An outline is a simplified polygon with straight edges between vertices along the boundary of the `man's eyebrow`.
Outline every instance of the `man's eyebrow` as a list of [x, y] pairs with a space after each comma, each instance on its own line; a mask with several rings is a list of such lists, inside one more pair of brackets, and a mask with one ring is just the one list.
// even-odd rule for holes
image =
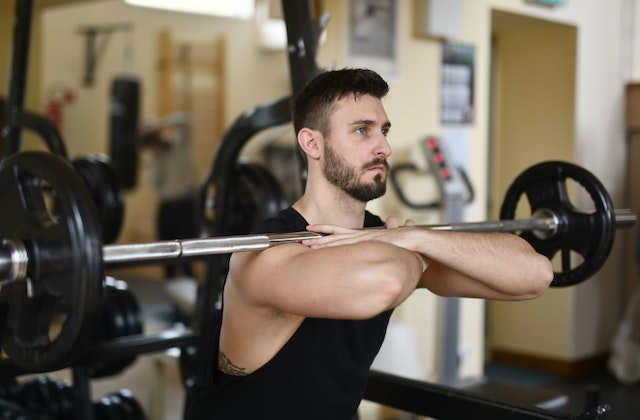
[[[375, 124], [375, 120], [363, 119], [362, 119], [354, 121], [349, 124], [352, 125], [371, 125]], [[391, 126], [391, 121], [387, 121], [381, 125], [385, 128], [390, 128]]]

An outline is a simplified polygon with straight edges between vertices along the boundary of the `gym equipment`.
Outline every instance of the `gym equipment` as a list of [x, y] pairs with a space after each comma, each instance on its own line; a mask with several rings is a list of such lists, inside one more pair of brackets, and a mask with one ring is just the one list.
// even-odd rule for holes
[[125, 202], [124, 193], [119, 178], [112, 165], [110, 157], [103, 154], [75, 158], [71, 161], [73, 166], [85, 183], [97, 208], [99, 216], [103, 243], [113, 243], [117, 238], [119, 234], [123, 223]]
[[33, 1], [20, 1], [16, 3], [16, 13], [13, 21], [14, 27], [14, 32], [10, 76], [10, 83], [6, 105], [4, 123], [0, 130], [0, 138], [4, 139], [2, 153], [6, 156], [15, 153], [21, 149], [21, 131], [19, 123], [20, 117], [24, 110], [28, 59], [29, 51], [31, 20], [33, 8]]
[[[522, 178], [516, 179], [509, 191], [502, 213], [505, 217], [512, 217], [521, 192], [528, 193], [533, 217], [526, 219], [510, 219], [481, 222], [468, 222], [419, 226], [427, 229], [474, 232], [531, 232], [526, 238], [542, 249], [548, 257], [554, 256], [545, 245], [557, 241], [569, 249], [581, 251], [584, 242], [595, 240], [598, 246], [597, 252], [585, 252], [584, 259], [592, 259], [587, 267], [580, 266], [555, 282], [552, 286], [570, 286], [583, 281], [595, 272], [606, 259], [614, 238], [615, 227], [628, 225], [635, 222], [635, 215], [624, 212], [616, 213], [602, 184], [585, 170], [575, 165], [564, 162], [546, 162], [528, 169]], [[42, 197], [37, 197], [38, 189], [44, 183], [54, 192], [55, 202], [71, 214], [61, 213], [57, 223], [62, 223], [72, 215], [79, 218], [77, 226], [65, 226], [64, 232], [75, 229], [78, 236], [82, 234], [82, 222], [90, 220], [96, 216], [82, 207], [81, 201], [86, 199], [86, 189], [77, 186], [78, 178], [69, 171], [67, 163], [53, 155], [39, 152], [24, 152], [9, 158], [0, 165], [0, 179], [7, 181], [7, 196], [17, 195], [14, 207], [4, 206], [7, 220], [25, 220], [35, 212], [47, 209], [33, 208], [25, 200], [38, 200], [43, 203]], [[104, 264], [131, 263], [137, 264], [159, 260], [265, 249], [272, 246], [322, 236], [312, 232], [297, 232], [284, 234], [265, 234], [108, 245], [88, 253], [92, 256], [102, 253]], [[17, 233], [4, 233], [4, 264], [5, 282], [38, 278], [24, 267], [51, 263], [44, 252], [38, 261], [36, 251], [41, 249], [37, 236], [30, 232], [23, 234]], [[565, 181], [570, 177], [574, 178], [590, 192], [596, 208], [594, 213], [587, 214], [576, 211], [568, 199]], [[57, 238], [59, 247], [67, 246], [65, 238]], [[36, 187], [25, 196], [24, 187]], [[50, 236], [41, 242], [54, 241]], [[92, 235], [92, 231], [86, 231], [84, 237]], [[95, 237], [88, 243], [97, 243]], [[576, 235], [579, 243], [574, 244]]]
[[[108, 277], [104, 280], [103, 291], [103, 307], [100, 322], [92, 339], [93, 344], [110, 341], [116, 338], [143, 333], [144, 324], [140, 307], [134, 294], [128, 290], [127, 282]], [[116, 360], [97, 360], [86, 366], [89, 378], [99, 378], [113, 376], [120, 373], [135, 361], [137, 357], [133, 356]]]
[[[514, 217], [518, 202], [523, 195], [527, 196], [533, 214], [548, 214], [557, 220], [556, 229], [546, 232], [536, 231], [522, 232], [521, 236], [531, 244], [536, 250], [550, 259], [560, 251], [563, 270], [554, 274], [554, 287], [569, 286], [593, 275], [604, 263], [610, 252], [615, 237], [616, 217], [611, 199], [600, 181], [584, 168], [565, 162], [546, 162], [528, 168], [511, 184], [505, 195], [500, 213], [501, 218], [510, 219]], [[586, 190], [595, 208], [593, 212], [585, 213], [576, 209], [570, 200], [566, 180], [574, 180]], [[577, 254], [584, 260], [578, 265], [572, 268], [572, 252]]]
[[127, 189], [135, 186], [137, 179], [138, 157], [137, 145], [139, 112], [140, 81], [135, 75], [115, 77], [112, 83], [110, 130], [110, 155], [117, 173], [121, 181], [123, 188]]
[[[509, 232], [530, 231], [526, 238], [545, 251], [548, 258], [554, 255], [548, 251], [547, 243], [559, 242], [569, 250], [583, 251], [583, 242], [594, 239], [600, 247], [594, 252], [585, 252], [584, 258], [597, 259], [572, 271], [566, 263], [563, 268], [567, 273], [557, 273], [553, 286], [569, 286], [582, 282], [596, 271], [606, 259], [614, 238], [615, 227], [627, 225], [635, 221], [635, 215], [622, 212], [616, 214], [602, 184], [585, 170], [567, 162], [546, 162], [524, 171], [525, 179], [517, 178], [505, 202], [503, 213], [506, 217], [513, 216], [513, 209], [520, 196], [511, 191], [523, 190], [533, 199], [536, 192], [545, 198], [531, 201], [532, 218], [526, 219], [509, 219], [493, 221], [427, 225], [421, 227], [428, 229], [475, 232]], [[63, 210], [56, 222], [62, 224], [72, 215], [78, 215], [77, 225], [64, 226], [64, 232], [75, 229], [76, 235], [82, 236], [82, 222], [95, 220], [95, 213], [84, 210], [80, 202], [86, 199], [86, 189], [73, 185], [78, 183], [78, 177], [70, 172], [67, 163], [54, 155], [37, 152], [24, 152], [9, 158], [0, 165], [0, 179], [15, 188], [7, 188], [6, 194], [14, 198], [3, 210], [8, 221], [29, 219], [33, 212], [44, 209], [30, 207], [24, 200], [38, 200], [44, 204], [42, 197], [37, 197], [38, 187], [45, 183], [55, 195], [55, 201]], [[91, 258], [102, 253], [103, 264], [133, 263], [139, 264], [162, 260], [265, 249], [272, 246], [320, 237], [316, 232], [297, 232], [296, 233], [247, 235], [108, 245], [89, 253]], [[67, 247], [66, 238], [53, 238], [53, 232], [44, 239], [31, 232], [1, 232], [5, 238], [2, 251], [4, 255], [3, 273], [7, 282], [39, 278], [28, 268], [32, 266], [53, 266], [48, 253], [44, 252], [44, 243], [58, 241], [54, 245], [59, 248]], [[597, 210], [593, 214], [578, 213], [568, 200], [565, 181], [571, 176], [588, 188]], [[25, 198], [24, 187], [32, 187]], [[96, 243], [100, 238], [91, 238], [90, 243]], [[83, 237], [92, 235], [88, 230]], [[579, 243], [574, 243], [577, 234]], [[532, 184], [529, 191], [526, 184]], [[71, 262], [79, 262], [77, 257]]]
[[121, 390], [109, 393], [94, 404], [95, 420], [145, 420], [148, 418], [142, 407], [129, 389], [122, 389]]
[[[48, 156], [48, 160], [66, 162], [55, 155], [35, 152], [15, 155], [2, 161], [0, 183], [5, 221], [0, 229], [3, 242], [11, 243], [11, 238], [29, 238], [31, 261], [27, 261], [27, 254], [13, 256], [24, 262], [11, 269], [26, 274], [26, 265], [30, 266], [24, 282], [4, 282], [0, 296], [3, 325], [3, 349], [16, 365], [29, 366], [37, 370], [54, 370], [59, 364], [68, 365], [77, 351], [83, 347], [100, 312], [102, 275], [99, 218], [84, 184], [69, 163], [58, 165], [47, 165], [37, 156]], [[79, 190], [84, 192], [81, 196], [73, 197]]]
[[52, 375], [45, 375], [32, 378], [21, 385], [15, 400], [34, 414], [44, 415], [48, 417], [63, 420], [74, 420], [72, 386], [69, 381], [57, 381]]
[[[40, 115], [26, 111], [23, 111], [16, 116], [14, 123], [21, 127], [29, 129], [40, 135], [49, 150], [54, 153], [64, 157], [68, 156], [65, 144], [57, 128], [46, 118]], [[8, 107], [5, 100], [0, 98], [0, 128], [4, 125]]]
[[[0, 270], [3, 292], [0, 299], [6, 306], [7, 319], [2, 346], [14, 363], [27, 369], [49, 369], [74, 359], [86, 336], [86, 331], [98, 315], [103, 266], [111, 264], [140, 264], [176, 258], [201, 257], [235, 252], [257, 250], [320, 236], [312, 231], [283, 234], [244, 235], [131, 244], [101, 245], [95, 208], [82, 181], [66, 160], [55, 155], [41, 152], [22, 152], [0, 162], [0, 200], [5, 203], [0, 210], [4, 224], [0, 228]], [[609, 197], [600, 183], [585, 170], [563, 162], [547, 162], [526, 170], [524, 181], [517, 178], [513, 185], [516, 192], [525, 191], [534, 198], [531, 202], [532, 217], [528, 219], [423, 226], [430, 229], [482, 232], [508, 232], [531, 231], [536, 235], [535, 245], [548, 249], [547, 241], [558, 242], [565, 249], [583, 251], [584, 243], [592, 238], [599, 244], [605, 243], [605, 249], [586, 253], [585, 258], [597, 258], [596, 262], [583, 263], [575, 269], [566, 266], [555, 276], [560, 280], [552, 286], [570, 286], [584, 281], [606, 260], [617, 225], [626, 226], [635, 221], [635, 215], [614, 212]], [[597, 210], [591, 214], [578, 213], [568, 200], [565, 182], [571, 176], [588, 188]], [[63, 319], [58, 337], [52, 340], [47, 333], [57, 317]], [[511, 192], [504, 208], [511, 209], [520, 195]], [[34, 312], [40, 317], [37, 323], [30, 322]], [[536, 199], [536, 193], [543, 196], [544, 200]], [[48, 199], [53, 205], [47, 208]], [[579, 242], [573, 243], [576, 234]]]
[[389, 180], [400, 201], [410, 208], [419, 210], [432, 209], [442, 209], [442, 213], [453, 216], [444, 218], [448, 222], [462, 220], [463, 204], [469, 204], [474, 200], [475, 192], [463, 168], [458, 165], [451, 165], [445, 145], [441, 140], [434, 136], [430, 136], [420, 142], [430, 165], [430, 170], [434, 174], [442, 199], [437, 201], [416, 203], [408, 198], [400, 184], [400, 172], [419, 173], [417, 166], [410, 162], [394, 165], [389, 172]]
[[368, 383], [365, 393], [365, 399], [415, 414], [436, 418], [440, 420], [479, 419], [506, 420], [544, 420], [561, 419], [570, 420], [597, 420], [612, 410], [611, 406], [606, 403], [587, 408], [585, 412], [575, 415], [557, 411], [547, 410], [533, 406], [498, 401], [471, 392], [437, 384], [432, 384], [375, 371], [370, 371]]
[[256, 162], [239, 163], [234, 174], [234, 178], [231, 182], [234, 187], [230, 205], [233, 210], [229, 216], [229, 220], [225, 225], [224, 235], [237, 235], [248, 234], [253, 227], [266, 218], [274, 216], [289, 205], [284, 193], [277, 179], [266, 167]]

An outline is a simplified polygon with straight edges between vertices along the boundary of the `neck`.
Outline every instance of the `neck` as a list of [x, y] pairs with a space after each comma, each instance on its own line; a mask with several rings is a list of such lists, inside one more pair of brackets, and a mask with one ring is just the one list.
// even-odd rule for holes
[[308, 182], [304, 195], [292, 206], [311, 224], [331, 224], [351, 228], [363, 228], [366, 203], [357, 200], [348, 195], [340, 189], [332, 185], [323, 185], [321, 188]]

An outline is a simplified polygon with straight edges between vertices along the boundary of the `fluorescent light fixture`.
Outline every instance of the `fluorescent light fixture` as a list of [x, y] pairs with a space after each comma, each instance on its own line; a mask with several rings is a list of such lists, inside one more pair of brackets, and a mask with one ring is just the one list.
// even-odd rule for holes
[[244, 19], [250, 19], [254, 16], [255, 0], [125, 0], [125, 2], [131, 5], [136, 6], [153, 8], [179, 12], [210, 15]]

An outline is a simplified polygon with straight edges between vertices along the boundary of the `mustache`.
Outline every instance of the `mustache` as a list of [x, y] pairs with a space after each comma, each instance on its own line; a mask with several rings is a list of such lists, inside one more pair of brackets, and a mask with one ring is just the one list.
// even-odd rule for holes
[[387, 160], [383, 158], [374, 158], [373, 160], [363, 166], [363, 169], [367, 170], [368, 169], [374, 166], [383, 166], [388, 172], [389, 168], [389, 164]]

